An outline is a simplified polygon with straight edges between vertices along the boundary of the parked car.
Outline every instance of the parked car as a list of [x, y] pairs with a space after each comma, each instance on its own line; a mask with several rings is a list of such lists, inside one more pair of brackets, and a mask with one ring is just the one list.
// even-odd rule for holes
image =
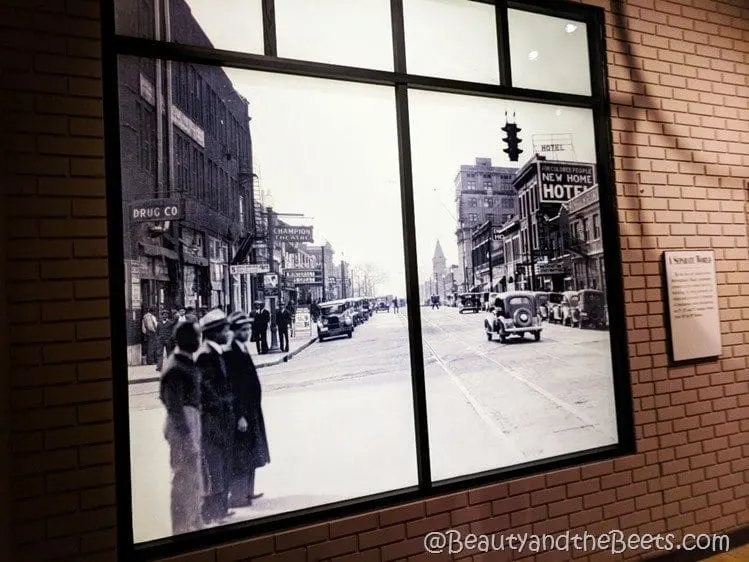
[[562, 310], [561, 308], [563, 300], [563, 294], [556, 292], [549, 292], [547, 305], [548, 313], [548, 321], [552, 323], [562, 324]]
[[549, 292], [535, 292], [534, 294], [539, 315], [542, 321], [549, 320]]
[[459, 313], [463, 313], [468, 310], [478, 313], [481, 309], [481, 293], [464, 293], [459, 296]]
[[320, 316], [317, 322], [317, 328], [318, 338], [320, 342], [331, 337], [345, 336], [352, 338], [354, 330], [353, 310], [350, 301], [344, 299], [320, 303]]
[[579, 312], [578, 308], [579, 298], [579, 291], [567, 291], [562, 293], [561, 314], [562, 318], [561, 321], [562, 325], [575, 326], [579, 321]]
[[484, 293], [485, 297], [483, 304], [482, 310], [487, 311], [492, 307], [495, 300], [501, 293], [497, 292], [492, 292], [488, 293]]
[[597, 328], [602, 328], [607, 326], [606, 311], [606, 302], [604, 293], [599, 290], [585, 289], [578, 292], [579, 300], [577, 308], [578, 312], [578, 318], [577, 322], [579, 327], [591, 326]]
[[492, 341], [494, 333], [498, 335], [500, 342], [505, 343], [510, 335], [516, 335], [523, 339], [526, 333], [531, 333], [536, 341], [540, 341], [542, 326], [541, 319], [538, 314], [538, 310], [536, 298], [534, 292], [519, 291], [498, 294], [484, 320], [484, 328], [488, 340]]

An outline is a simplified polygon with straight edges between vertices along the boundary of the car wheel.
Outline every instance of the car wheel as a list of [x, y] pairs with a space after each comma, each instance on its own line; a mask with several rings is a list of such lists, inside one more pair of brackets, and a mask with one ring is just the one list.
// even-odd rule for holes
[[319, 343], [320, 342], [326, 341], [324, 340], [326, 339], [322, 336], [318, 336]]
[[492, 341], [492, 332], [488, 331], [486, 333], [488, 342], [489, 341]]
[[541, 335], [540, 331], [538, 331], [534, 333], [534, 339], [536, 342], [540, 341]]
[[348, 338], [352, 338], [353, 334], [353, 331], [349, 332], [348, 333]]

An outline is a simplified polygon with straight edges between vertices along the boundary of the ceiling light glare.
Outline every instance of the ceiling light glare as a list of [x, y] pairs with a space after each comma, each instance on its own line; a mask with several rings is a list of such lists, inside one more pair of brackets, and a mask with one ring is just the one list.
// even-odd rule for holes
[[574, 24], [570, 23], [567, 23], [565, 27], [565, 31], [568, 33], [572, 33], [576, 30], [578, 26]]
[[538, 51], [537, 51], [534, 50], [530, 52], [528, 56], [529, 60], [533, 61], [538, 59], [539, 55]]

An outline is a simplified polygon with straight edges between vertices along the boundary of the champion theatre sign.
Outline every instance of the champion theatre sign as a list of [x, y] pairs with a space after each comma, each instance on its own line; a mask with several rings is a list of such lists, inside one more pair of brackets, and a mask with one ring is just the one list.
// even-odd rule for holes
[[306, 242], [313, 243], [312, 226], [277, 226], [274, 231], [275, 240], [279, 242]]
[[539, 203], [564, 203], [596, 185], [595, 172], [595, 166], [591, 164], [571, 163], [542, 161], [538, 163], [538, 176], [540, 184]]

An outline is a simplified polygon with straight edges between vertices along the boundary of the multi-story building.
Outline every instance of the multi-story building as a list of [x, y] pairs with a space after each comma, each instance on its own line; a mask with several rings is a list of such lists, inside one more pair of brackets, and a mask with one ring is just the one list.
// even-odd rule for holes
[[[252, 296], [248, 276], [229, 276], [229, 267], [239, 244], [252, 227], [252, 213], [247, 210], [252, 201], [252, 149], [247, 101], [237, 92], [221, 68], [159, 60], [122, 57], [119, 62], [119, 80], [122, 188], [124, 219], [129, 362], [139, 365], [141, 353], [141, 316], [145, 308], [166, 310], [178, 307], [211, 308], [247, 308]], [[210, 47], [210, 43], [183, 0], [169, 0], [171, 16], [164, 19], [164, 0], [141, 0], [135, 9], [118, 13], [118, 23], [124, 30], [133, 29], [138, 36], [159, 38], [165, 32], [172, 40]], [[159, 208], [165, 199], [176, 219], [170, 221], [142, 220], [137, 215], [145, 209]]]
[[516, 170], [515, 168], [493, 167], [490, 158], [476, 158], [474, 165], [462, 165], [454, 180], [458, 223], [456, 231], [460, 272], [464, 280], [462, 290], [471, 291], [472, 265], [471, 259], [472, 243], [471, 234], [474, 228], [488, 221], [500, 225], [518, 213], [518, 196], [512, 185]]
[[[318, 285], [299, 286], [299, 302], [303, 304], [309, 304], [313, 301], [333, 300], [339, 297], [340, 291], [338, 285], [338, 277], [340, 272], [340, 268], [334, 265], [334, 258], [335, 252], [330, 242], [326, 242], [324, 245], [316, 246], [309, 244], [304, 244], [299, 247], [304, 253], [312, 258], [311, 264], [314, 269], [319, 270], [322, 283]], [[323, 283], [325, 288], [323, 291]]]
[[586, 163], [552, 161], [536, 154], [519, 170], [513, 183], [519, 198], [519, 223], [522, 260], [520, 283], [522, 289], [558, 291], [565, 290], [569, 285], [572, 277], [566, 221], [562, 208], [574, 198], [597, 187], [594, 164]]
[[593, 289], [606, 291], [605, 276], [605, 265], [602, 240], [598, 189], [590, 189], [571, 199], [565, 206], [569, 228], [569, 242], [568, 247], [571, 258], [571, 278], [566, 281], [568, 290]]

